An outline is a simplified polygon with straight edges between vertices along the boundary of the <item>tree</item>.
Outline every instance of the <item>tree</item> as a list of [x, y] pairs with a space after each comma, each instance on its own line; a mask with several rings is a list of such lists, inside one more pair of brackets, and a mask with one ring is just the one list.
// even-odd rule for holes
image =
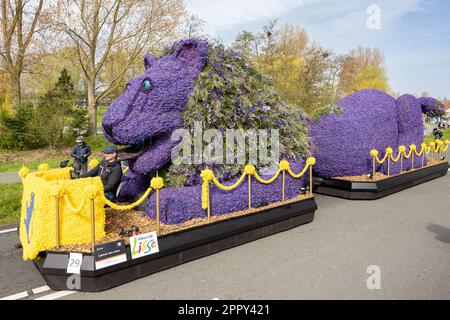
[[205, 36], [204, 27], [206, 23], [206, 22], [196, 15], [192, 14], [184, 19], [182, 26], [182, 31], [181, 31], [184, 38], [201, 38]]
[[83, 80], [83, 73], [81, 67], [73, 61], [77, 61], [77, 55], [75, 49], [69, 46], [64, 46], [43, 53], [31, 54], [29, 58], [30, 62], [22, 80], [22, 84], [31, 90], [33, 96], [42, 96], [53, 89], [61, 73], [61, 70], [66, 69], [71, 78], [74, 88], [77, 93], [84, 93]]
[[355, 78], [362, 75], [362, 73], [371, 71], [366, 71], [368, 67], [372, 66], [376, 66], [383, 70], [380, 74], [385, 73], [384, 62], [384, 58], [382, 52], [377, 48], [367, 48], [359, 47], [356, 49], [352, 49], [349, 53], [345, 59], [342, 70], [340, 78], [339, 88], [339, 92], [341, 96], [349, 94], [353, 92]]
[[57, 82], [52, 89], [41, 98], [32, 121], [34, 127], [40, 131], [40, 134], [45, 143], [52, 148], [56, 147], [58, 143], [62, 141], [63, 137], [64, 128], [68, 122], [72, 112], [75, 101], [75, 97], [74, 86], [66, 69], [63, 69]]
[[333, 55], [316, 44], [314, 44], [307, 48], [304, 54], [305, 63], [305, 67], [304, 71], [301, 75], [300, 81], [298, 85], [299, 93], [299, 100], [301, 101], [301, 105], [307, 113], [311, 114], [316, 109], [320, 107], [335, 103], [334, 83], [335, 79], [335, 74], [330, 71], [330, 66], [334, 66]]
[[13, 1], [1, 0], [1, 28], [2, 38], [0, 50], [0, 56], [10, 76], [11, 85], [13, 96], [13, 108], [16, 110], [21, 103], [21, 76], [23, 72], [25, 64], [25, 57], [35, 34], [38, 30], [38, 26], [40, 22], [40, 17], [43, 10], [44, 4], [43, 0], [36, 1], [18, 0]]
[[7, 71], [1, 70], [0, 71], [0, 109], [9, 110], [7, 111], [12, 111], [12, 93], [11, 86], [10, 75]]
[[[89, 134], [97, 135], [97, 107], [100, 101], [108, 96], [123, 84], [123, 79], [129, 67], [147, 51], [151, 51], [162, 46], [162, 42], [166, 41], [174, 36], [174, 31], [180, 20], [185, 13], [182, 0], [63, 0], [62, 9], [58, 18], [58, 25], [74, 44], [78, 57], [78, 61], [83, 71], [87, 95], [87, 101], [89, 116]], [[114, 78], [106, 83], [99, 81], [107, 60], [114, 53], [124, 53], [126, 57], [125, 61], [120, 65], [116, 65], [117, 69]]]
[[388, 91], [389, 89], [388, 83], [388, 79], [385, 73], [384, 69], [379, 66], [375, 65], [369, 65], [363, 72], [357, 75], [348, 89], [348, 93], [353, 93], [361, 90], [368, 89], [376, 89], [382, 91]]
[[302, 106], [305, 111], [311, 114], [318, 108], [335, 104], [338, 94], [338, 86], [344, 60], [344, 56], [336, 55], [320, 47], [317, 43], [312, 42], [304, 29], [298, 26], [290, 25], [285, 25], [279, 30], [276, 25], [277, 21], [273, 20], [263, 28], [263, 32], [256, 34], [246, 31], [239, 33], [232, 47], [240, 50], [247, 56], [252, 57], [255, 64], [261, 71], [272, 79], [275, 89], [285, 101], [294, 106]]
[[286, 24], [281, 29], [279, 33], [278, 46], [281, 51], [285, 53], [294, 54], [298, 56], [302, 56], [307, 48], [310, 41], [309, 37], [305, 29], [298, 26]]
[[305, 66], [304, 59], [300, 56], [293, 54], [288, 54], [280, 51], [270, 55], [261, 55], [253, 61], [257, 67], [265, 74], [270, 76], [277, 91], [284, 99], [287, 102], [291, 104], [299, 105], [301, 101], [300, 101], [298, 93], [298, 85], [301, 80], [301, 76]]
[[233, 44], [233, 48], [242, 52], [245, 57], [250, 59], [254, 59], [259, 56], [259, 48], [260, 42], [258, 36], [248, 31], [244, 30], [237, 35]]

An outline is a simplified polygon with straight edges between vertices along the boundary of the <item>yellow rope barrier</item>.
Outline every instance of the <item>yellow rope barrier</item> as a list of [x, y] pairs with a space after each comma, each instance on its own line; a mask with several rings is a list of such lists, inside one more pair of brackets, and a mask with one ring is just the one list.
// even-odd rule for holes
[[[249, 208], [251, 210], [251, 177], [254, 176], [257, 181], [267, 185], [273, 183], [283, 172], [283, 179], [282, 198], [284, 202], [285, 190], [285, 173], [288, 172], [291, 177], [295, 179], [301, 178], [317, 161], [313, 158], [307, 158], [306, 165], [300, 173], [296, 174], [291, 170], [289, 163], [285, 160], [280, 162], [280, 167], [273, 177], [267, 180], [264, 179], [257, 173], [254, 165], [250, 164], [244, 167], [244, 172], [237, 182], [230, 186], [227, 186], [219, 182], [212, 171], [208, 168], [202, 171], [201, 176], [203, 180], [202, 187], [202, 209], [208, 209], [208, 215], [210, 218], [210, 182], [212, 182], [220, 189], [224, 191], [231, 191], [239, 187], [248, 175], [248, 186]], [[311, 170], [311, 176], [312, 174], [312, 168]]]
[[401, 167], [403, 167], [403, 159], [410, 159], [412, 156], [412, 168], [414, 171], [414, 156], [422, 157], [422, 168], [424, 165], [425, 155], [432, 153], [437, 154], [441, 152], [447, 152], [450, 144], [450, 140], [443, 141], [437, 140], [428, 144], [422, 143], [420, 152], [417, 151], [417, 147], [414, 144], [410, 146], [409, 154], [406, 153], [406, 146], [399, 146], [399, 151], [397, 157], [393, 157], [393, 149], [389, 147], [386, 150], [385, 156], [381, 160], [379, 157], [379, 152], [375, 149], [371, 150], [370, 154], [373, 159], [373, 175], [375, 175], [376, 168], [376, 162], [382, 164], [388, 161], [388, 176], [390, 172], [390, 161], [397, 162], [402, 161]]
[[103, 194], [100, 196], [102, 200], [107, 205], [111, 208], [115, 210], [124, 211], [133, 209], [143, 203], [148, 197], [153, 189], [151, 188], [149, 188], [145, 193], [139, 200], [132, 204], [123, 206], [119, 205], [116, 204], [107, 199]]

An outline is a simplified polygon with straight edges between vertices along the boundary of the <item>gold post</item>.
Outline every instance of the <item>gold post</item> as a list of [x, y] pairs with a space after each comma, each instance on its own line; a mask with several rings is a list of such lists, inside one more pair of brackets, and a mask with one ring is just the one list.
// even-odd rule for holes
[[59, 248], [60, 246], [60, 237], [59, 214], [59, 196], [57, 193], [55, 200], [56, 207], [55, 205], [56, 213], [56, 247]]
[[401, 165], [401, 170], [400, 172], [402, 175], [403, 171], [403, 152], [401, 155], [401, 161], [400, 159]]
[[91, 231], [92, 249], [93, 254], [95, 251], [95, 211], [94, 198], [92, 195], [91, 200]]
[[159, 195], [159, 189], [157, 189], [156, 192], [156, 212], [157, 230], [157, 234], [159, 237], [160, 233], [160, 213], [159, 200], [160, 202]]
[[390, 157], [388, 157], [388, 178], [390, 175]]
[[284, 203], [285, 199], [285, 170], [283, 170], [282, 173], [282, 200]]
[[313, 180], [312, 182], [313, 174], [313, 170], [311, 165], [310, 167], [310, 196], [313, 196]]
[[412, 171], [414, 171], [414, 169], [415, 155], [413, 151], [412, 156]]
[[373, 159], [373, 170], [372, 181], [375, 177], [376, 169], [376, 160], [374, 156]]
[[252, 208], [252, 204], [251, 197], [252, 199], [251, 188], [251, 175], [248, 175], [248, 210], [251, 210]]
[[[210, 192], [208, 192], [208, 210], [207, 208], [208, 214], [208, 220], [210, 224], [211, 222], [211, 211], [210, 207], [211, 205], [210, 196]], [[208, 190], [209, 188], [209, 181], [208, 183]]]

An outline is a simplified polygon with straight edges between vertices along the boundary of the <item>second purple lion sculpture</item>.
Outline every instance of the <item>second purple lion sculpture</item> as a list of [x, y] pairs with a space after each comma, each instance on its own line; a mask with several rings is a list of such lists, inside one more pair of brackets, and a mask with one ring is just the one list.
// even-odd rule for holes
[[[386, 148], [391, 147], [394, 151], [393, 157], [398, 156], [398, 148], [402, 145], [406, 147], [408, 154], [411, 144], [416, 145], [419, 151], [423, 141], [424, 133], [422, 121], [422, 113], [429, 115], [439, 114], [442, 110], [442, 104], [433, 98], [421, 98], [417, 99], [413, 96], [407, 94], [395, 99], [386, 93], [376, 90], [362, 90], [340, 100], [336, 104], [344, 111], [340, 114], [322, 116], [317, 123], [311, 123], [309, 135], [311, 151], [318, 161], [314, 169], [317, 175], [324, 178], [365, 175], [372, 172], [372, 158], [369, 153], [373, 149], [380, 151], [380, 158], [384, 156]], [[391, 162], [390, 174], [400, 174], [401, 166], [400, 162]], [[387, 173], [387, 163], [376, 165], [376, 172]], [[403, 161], [403, 169], [408, 170], [412, 168], [412, 159]], [[422, 163], [421, 158], [415, 157], [414, 168], [420, 167]]]

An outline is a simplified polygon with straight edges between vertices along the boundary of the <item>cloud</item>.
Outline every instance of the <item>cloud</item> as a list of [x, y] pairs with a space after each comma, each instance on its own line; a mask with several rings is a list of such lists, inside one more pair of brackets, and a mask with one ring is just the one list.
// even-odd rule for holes
[[382, 22], [382, 29], [379, 33], [392, 31], [394, 25], [403, 15], [421, 9], [422, 0], [344, 0], [230, 0], [186, 0], [185, 4], [189, 12], [198, 16], [206, 22], [206, 32], [213, 37], [221, 37], [228, 43], [232, 41], [239, 31], [246, 29], [250, 31], [255, 31], [259, 29], [271, 19], [280, 18], [280, 23], [287, 22], [305, 27], [318, 41], [322, 42], [321, 38], [340, 37], [345, 37], [344, 42], [351, 40], [365, 39], [370, 31], [365, 24], [368, 17], [367, 8], [374, 4], [380, 7]]
[[186, 0], [185, 3], [189, 12], [198, 16], [207, 23], [207, 32], [215, 36], [220, 35], [221, 32], [232, 30], [239, 30], [239, 28], [245, 28], [245, 25], [252, 22], [262, 20], [267, 20], [278, 17], [284, 13], [301, 5], [305, 1], [301, 0], [213, 0]]
[[[450, 6], [447, 0], [284, 0], [185, 0], [186, 7], [191, 14], [197, 15], [206, 22], [206, 32], [213, 38], [221, 38], [227, 46], [232, 43], [238, 33], [244, 29], [253, 32], [260, 32], [268, 20], [279, 18], [279, 25], [288, 23], [304, 27], [310, 36], [321, 45], [338, 53], [346, 53], [351, 49], [359, 46], [380, 48], [385, 54], [388, 73], [393, 89], [404, 92], [419, 92], [423, 89], [435, 95], [448, 95], [449, 77], [442, 77], [442, 70], [450, 71], [450, 64], [448, 60], [448, 45], [443, 46], [450, 38], [450, 30], [446, 21]], [[376, 5], [380, 8], [381, 18], [381, 30], [370, 30], [367, 26], [367, 21], [370, 15], [366, 10], [372, 5]]]

